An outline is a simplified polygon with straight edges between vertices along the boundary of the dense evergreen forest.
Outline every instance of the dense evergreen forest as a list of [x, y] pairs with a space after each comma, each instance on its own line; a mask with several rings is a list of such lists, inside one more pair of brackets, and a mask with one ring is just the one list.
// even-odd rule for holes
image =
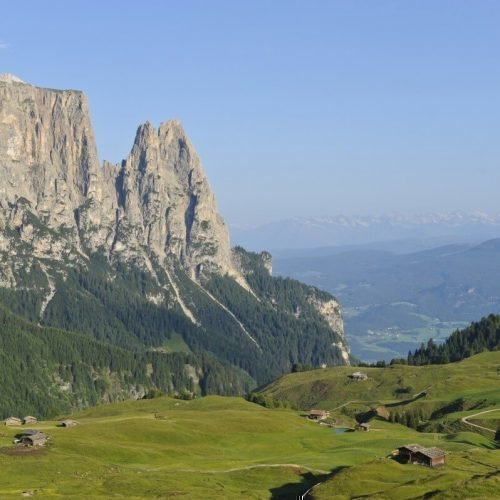
[[420, 348], [408, 354], [407, 362], [411, 365], [441, 364], [458, 361], [484, 351], [488, 351], [500, 349], [500, 315], [495, 315], [491, 314], [477, 322], [472, 323], [470, 326], [462, 330], [458, 330], [451, 334], [445, 342], [441, 344], [436, 344], [431, 338], [426, 345], [422, 344]]
[[[34, 323], [83, 334], [92, 339], [128, 350], [141, 352], [146, 349], [173, 351], [178, 350], [175, 339], [180, 339], [183, 351], [199, 355], [209, 352], [221, 361], [249, 374], [257, 384], [263, 384], [289, 371], [294, 364], [300, 363], [318, 366], [323, 363], [330, 365], [343, 363], [340, 353], [334, 345], [342, 339], [333, 331], [308, 300], [311, 294], [323, 300], [332, 299], [330, 295], [291, 279], [273, 278], [265, 267], [262, 256], [238, 249], [237, 254], [254, 294], [246, 291], [231, 278], [215, 275], [201, 286], [187, 277], [180, 268], [176, 268], [173, 274], [180, 295], [193, 313], [198, 323], [191, 322], [176, 302], [170, 281], [162, 267], [153, 261], [155, 278], [147, 271], [138, 267], [116, 263], [111, 265], [103, 255], [95, 254], [85, 266], [57, 264], [50, 271], [57, 291], [46, 307], [43, 317], [39, 317], [42, 300], [48, 293], [49, 285], [44, 271], [36, 261], [20, 275], [17, 289], [0, 289], [0, 304]], [[218, 301], [231, 310], [232, 314], [218, 304]]]
[[244, 325], [260, 347], [262, 360], [262, 370], [269, 376], [257, 377], [259, 383], [265, 383], [285, 372], [289, 372], [295, 364], [300, 363], [317, 367], [324, 363], [330, 365], [343, 364], [340, 353], [330, 347], [341, 340], [339, 335], [331, 330], [309, 301], [311, 295], [327, 300], [332, 298], [329, 294], [291, 279], [273, 278], [264, 266], [261, 256], [238, 248], [236, 250], [248, 282], [256, 296], [246, 292], [233, 280], [228, 277], [214, 276], [204, 285], [218, 300], [231, 310]]
[[38, 326], [17, 316], [0, 306], [0, 377], [2, 381], [0, 392], [0, 419], [12, 415], [21, 416], [33, 414], [40, 418], [52, 417], [72, 410], [105, 402], [141, 397], [155, 391], [167, 394], [194, 395], [218, 394], [235, 395], [245, 393], [254, 385], [252, 380], [244, 373], [219, 361], [207, 353], [169, 353], [150, 351], [133, 351], [94, 340], [87, 336], [57, 329]]

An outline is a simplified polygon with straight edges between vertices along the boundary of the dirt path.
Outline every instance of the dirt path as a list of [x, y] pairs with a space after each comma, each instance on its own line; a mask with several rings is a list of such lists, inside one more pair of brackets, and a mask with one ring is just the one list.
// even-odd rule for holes
[[487, 413], [498, 411], [500, 411], [500, 408], [496, 408], [498, 409], [493, 409], [484, 411], [468, 416], [462, 418], [461, 421], [466, 424], [477, 428], [491, 432], [495, 434], [496, 433], [496, 429], [487, 428], [470, 422], [469, 423], [468, 419], [474, 418], [480, 415]]
[[315, 473], [324, 474], [329, 474], [331, 471], [326, 471], [309, 467], [304, 465], [288, 463], [278, 463], [274, 464], [258, 464], [227, 469], [217, 470], [193, 469], [174, 469], [170, 470], [160, 469], [154, 469], [157, 470], [164, 470], [167, 472], [199, 473], [202, 474], [204, 473], [209, 474], [220, 474], [229, 473], [262, 468], [278, 468], [282, 467], [287, 468], [292, 468], [304, 470]]
[[337, 410], [354, 403], [358, 403], [361, 401], [355, 400], [351, 401], [349, 401], [338, 406], [330, 410], [332, 412]]

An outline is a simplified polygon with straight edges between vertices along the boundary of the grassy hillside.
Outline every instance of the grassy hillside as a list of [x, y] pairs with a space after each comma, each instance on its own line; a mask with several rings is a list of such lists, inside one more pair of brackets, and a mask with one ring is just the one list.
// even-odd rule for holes
[[[335, 367], [285, 375], [262, 389], [263, 393], [279, 400], [286, 400], [301, 408], [305, 409], [315, 406], [328, 410], [352, 400], [368, 402], [390, 402], [406, 400], [427, 389], [426, 401], [449, 401], [465, 395], [481, 397], [486, 394], [490, 394], [490, 402], [500, 402], [500, 350], [480, 354], [456, 363], [441, 365], [411, 366], [397, 364], [380, 368]], [[369, 378], [365, 381], [353, 381], [347, 376], [357, 371], [365, 372]]]
[[[379, 421], [371, 433], [351, 433], [337, 434], [327, 427], [314, 424], [296, 412], [289, 410], [270, 410], [237, 398], [224, 398], [215, 396], [189, 401], [180, 401], [168, 398], [118, 403], [89, 409], [71, 416], [81, 422], [78, 427], [66, 429], [56, 427], [54, 422], [44, 422], [35, 427], [43, 430], [52, 438], [46, 450], [34, 453], [12, 454], [11, 442], [18, 429], [3, 428], [0, 435], [0, 498], [18, 498], [23, 491], [42, 497], [87, 498], [122, 496], [133, 498], [179, 496], [185, 498], [272, 498], [293, 499], [318, 481], [324, 481], [333, 471], [338, 477], [351, 466], [362, 467], [385, 456], [399, 445], [417, 441], [424, 445], [438, 445], [449, 452], [458, 466], [442, 469], [433, 487], [437, 488], [467, 480], [488, 468], [500, 465], [499, 458], [491, 440], [473, 433], [449, 435], [419, 433], [400, 425]], [[409, 465], [407, 469], [420, 476], [429, 472]], [[462, 458], [472, 447], [476, 450], [471, 460]]]
[[[494, 433], [465, 424], [461, 418], [475, 415], [481, 411], [500, 408], [500, 351], [480, 354], [459, 362], [442, 365], [412, 366], [394, 365], [383, 368], [360, 368], [369, 378], [364, 381], [354, 381], [348, 375], [360, 369], [352, 367], [342, 367], [289, 374], [262, 389], [259, 395], [272, 406], [291, 406], [303, 409], [315, 408], [328, 409], [338, 424], [352, 426], [358, 421], [368, 421], [381, 415], [392, 422], [399, 422], [423, 431], [455, 432], [462, 430], [474, 430], [492, 438]], [[492, 430], [493, 426], [483, 426]]]

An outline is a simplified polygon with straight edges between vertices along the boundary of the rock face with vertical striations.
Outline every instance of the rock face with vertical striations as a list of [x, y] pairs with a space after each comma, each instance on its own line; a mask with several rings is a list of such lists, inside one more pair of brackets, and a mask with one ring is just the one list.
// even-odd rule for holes
[[67, 228], [73, 242], [90, 251], [103, 250], [113, 259], [146, 261], [153, 256], [162, 264], [174, 258], [194, 277], [205, 271], [218, 271], [236, 274], [231, 265], [228, 230], [217, 211], [215, 199], [194, 149], [179, 123], [174, 120], [161, 124], [157, 131], [149, 122], [139, 127], [131, 153], [121, 166], [114, 166], [106, 162], [103, 167], [99, 166], [95, 141], [90, 121], [87, 100], [83, 93], [75, 91], [58, 91], [38, 88], [4, 77], [0, 82], [0, 175], [7, 180], [0, 188], [0, 203], [3, 208], [14, 207], [20, 199], [27, 200], [33, 210], [50, 229]]
[[[117, 337], [120, 342], [129, 335], [156, 349], [173, 334], [180, 335], [190, 349], [206, 350], [244, 370], [260, 381], [285, 371], [295, 359], [318, 365], [348, 362], [340, 309], [330, 296], [300, 292], [294, 304], [284, 302], [286, 283], [270, 277], [271, 256], [265, 252], [260, 257], [268, 275], [265, 285], [254, 277], [260, 273], [261, 263], [231, 249], [227, 226], [218, 212], [215, 198], [194, 148], [179, 122], [174, 120], [163, 123], [157, 128], [148, 123], [139, 126], [130, 154], [121, 164], [99, 163], [86, 96], [80, 91], [44, 89], [26, 84], [12, 75], [1, 75], [0, 80], [0, 222], [0, 289], [28, 294], [32, 310], [9, 295], [9, 303], [17, 304], [16, 312], [34, 316], [36, 307], [39, 321], [104, 336], [107, 341], [116, 329], [125, 332]], [[125, 313], [114, 302], [116, 295], [105, 296], [111, 283], [129, 283], [128, 290], [138, 293], [132, 305], [140, 310], [131, 313], [132, 304]], [[151, 331], [130, 319], [145, 314], [142, 303], [155, 308], [146, 314], [160, 317]], [[87, 312], [102, 306], [103, 319], [94, 325]], [[273, 349], [288, 350], [282, 361], [266, 361], [267, 354], [273, 359]], [[285, 313], [285, 319], [269, 323], [269, 315]], [[259, 362], [267, 371], [267, 376], [259, 376]], [[305, 317], [293, 311], [306, 310]], [[248, 270], [250, 261], [257, 271]], [[302, 330], [309, 340], [300, 339]], [[108, 330], [101, 325], [109, 321]], [[242, 269], [242, 258], [248, 266]]]

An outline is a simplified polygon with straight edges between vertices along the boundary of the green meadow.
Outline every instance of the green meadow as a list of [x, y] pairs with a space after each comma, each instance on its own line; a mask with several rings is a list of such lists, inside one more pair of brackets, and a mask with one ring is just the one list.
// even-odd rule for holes
[[[498, 474], [500, 455], [492, 433], [481, 434], [465, 427], [454, 432], [422, 432], [379, 418], [372, 419], [370, 432], [348, 432], [337, 434], [332, 428], [309, 421], [303, 411], [267, 408], [236, 398], [212, 396], [188, 401], [164, 397], [104, 405], [70, 415], [81, 424], [72, 428], [59, 428], [56, 421], [38, 423], [32, 427], [45, 431], [51, 440], [44, 449], [19, 451], [12, 447], [12, 440], [22, 427], [3, 427], [0, 431], [0, 498], [19, 498], [21, 494], [44, 498], [142, 498], [293, 499], [315, 485], [309, 498], [417, 498], [429, 495], [449, 497], [454, 489], [461, 488], [471, 496], [493, 497], [490, 491], [498, 491]], [[498, 353], [487, 353], [457, 364], [438, 367], [392, 367], [384, 369], [365, 369], [374, 381], [360, 408], [369, 407], [375, 399], [394, 400], [395, 383], [403, 376], [405, 387], [411, 379], [415, 392], [431, 385], [428, 397], [434, 401], [451, 401], [460, 394], [487, 402], [487, 408], [499, 407], [498, 380]], [[269, 388], [273, 396], [299, 394], [298, 402], [311, 390], [315, 399], [319, 397], [317, 381], [321, 380], [325, 401], [314, 399], [314, 403], [326, 408], [362, 398], [362, 382], [352, 384], [340, 394], [326, 387], [325, 377], [340, 386], [354, 368], [337, 368], [296, 374], [285, 377]], [[399, 446], [413, 442], [443, 448], [448, 454], [446, 467], [436, 470], [414, 465], [402, 465], [387, 457]], [[451, 417], [457, 420], [481, 410], [463, 410], [452, 407]], [[481, 420], [495, 422], [494, 414], [486, 414]]]

